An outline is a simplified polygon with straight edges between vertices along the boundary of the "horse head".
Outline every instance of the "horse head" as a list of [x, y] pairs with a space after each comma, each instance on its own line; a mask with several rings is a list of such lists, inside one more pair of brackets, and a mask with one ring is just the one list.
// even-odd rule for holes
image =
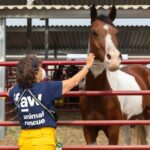
[[112, 23], [116, 16], [116, 9], [113, 5], [108, 16], [104, 15], [97, 16], [97, 11], [95, 7], [95, 5], [94, 4], [91, 8], [91, 20], [90, 37], [89, 36], [90, 44], [90, 51], [95, 54], [95, 59], [96, 59], [104, 63], [106, 67], [109, 71], [114, 71], [118, 69], [120, 65], [121, 61], [121, 54], [119, 50], [118, 49], [118, 43], [117, 39], [118, 31], [114, 25], [113, 23]]

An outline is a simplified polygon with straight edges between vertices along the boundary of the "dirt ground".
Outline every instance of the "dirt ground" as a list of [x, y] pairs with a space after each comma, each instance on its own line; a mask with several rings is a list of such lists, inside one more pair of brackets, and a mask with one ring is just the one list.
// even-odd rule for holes
[[[61, 126], [57, 128], [57, 136], [59, 140], [60, 141], [64, 144], [62, 145], [85, 145], [86, 143], [83, 134], [82, 127], [77, 126], [79, 127], [72, 126], [68, 127]], [[1, 140], [0, 141], [0, 145], [17, 145], [17, 140], [20, 132], [20, 128], [18, 127], [7, 127], [7, 131], [5, 139]], [[62, 120], [74, 120], [81, 119], [80, 115], [76, 112], [74, 113], [66, 112], [68, 113], [64, 114], [59, 113], [59, 119]], [[103, 145], [107, 145], [107, 140], [105, 136], [102, 131], [100, 131], [97, 140], [97, 144]], [[132, 130], [132, 144], [136, 144], [136, 135], [134, 127]], [[122, 133], [121, 131], [119, 141], [119, 145], [123, 145], [124, 144], [123, 139]]]

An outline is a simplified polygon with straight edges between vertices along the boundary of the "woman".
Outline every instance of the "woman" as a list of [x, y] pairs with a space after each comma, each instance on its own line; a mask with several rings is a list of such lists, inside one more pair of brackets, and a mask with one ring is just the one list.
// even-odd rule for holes
[[18, 109], [19, 119], [21, 127], [21, 131], [18, 143], [19, 143], [19, 150], [56, 150], [56, 140], [55, 136], [56, 122], [52, 115], [49, 114], [48, 111], [43, 108], [35, 99], [38, 99], [48, 110], [52, 110], [54, 107], [54, 101], [61, 96], [69, 91], [74, 87], [79, 84], [80, 81], [85, 77], [93, 63], [94, 59], [94, 54], [90, 53], [87, 58], [86, 65], [75, 75], [71, 78], [63, 81], [46, 81], [42, 82], [42, 65], [40, 61], [34, 56], [26, 56], [25, 58], [21, 59], [17, 66], [17, 84], [9, 90], [9, 95], [11, 102], [16, 104]]

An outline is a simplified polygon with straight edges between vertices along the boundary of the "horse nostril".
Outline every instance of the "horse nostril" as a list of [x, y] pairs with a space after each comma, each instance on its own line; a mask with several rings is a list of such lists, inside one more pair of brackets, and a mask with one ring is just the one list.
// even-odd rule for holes
[[109, 54], [106, 55], [106, 56], [109, 61], [111, 59], [111, 55]]

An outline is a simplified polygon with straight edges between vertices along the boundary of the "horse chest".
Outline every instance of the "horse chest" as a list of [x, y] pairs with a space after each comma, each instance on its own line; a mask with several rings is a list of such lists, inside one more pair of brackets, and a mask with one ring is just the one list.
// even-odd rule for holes
[[[120, 70], [114, 71], [116, 72], [111, 72], [107, 70], [106, 73], [109, 84], [113, 91], [114, 90], [136, 90], [140, 91], [141, 90], [134, 77]], [[125, 113], [127, 115], [128, 119], [135, 115], [137, 115], [141, 113], [142, 111], [142, 96], [126, 96], [128, 95], [120, 96], [119, 95], [117, 96], [119, 101], [122, 112], [123, 113]]]

